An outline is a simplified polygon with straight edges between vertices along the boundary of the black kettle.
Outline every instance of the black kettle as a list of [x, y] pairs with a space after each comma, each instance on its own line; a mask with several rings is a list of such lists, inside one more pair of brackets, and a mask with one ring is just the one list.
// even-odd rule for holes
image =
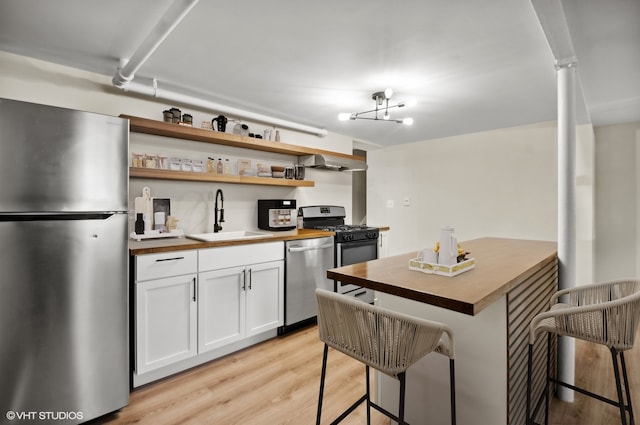
[[228, 118], [222, 115], [219, 115], [219, 116], [213, 119], [212, 120], [212, 129], [214, 126], [214, 122], [217, 122], [217, 131], [224, 132], [226, 131], [226, 125], [228, 121]]

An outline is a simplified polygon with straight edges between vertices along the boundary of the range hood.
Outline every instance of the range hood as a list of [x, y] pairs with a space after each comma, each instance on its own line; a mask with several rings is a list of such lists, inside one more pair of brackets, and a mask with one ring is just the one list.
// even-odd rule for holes
[[367, 165], [365, 161], [361, 160], [325, 154], [314, 154], [300, 157], [299, 163], [307, 167], [324, 169], [338, 171], [362, 171], [367, 170]]

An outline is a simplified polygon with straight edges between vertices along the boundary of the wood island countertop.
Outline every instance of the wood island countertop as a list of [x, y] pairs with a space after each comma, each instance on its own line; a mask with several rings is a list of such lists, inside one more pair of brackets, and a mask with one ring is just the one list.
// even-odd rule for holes
[[469, 257], [475, 259], [475, 268], [456, 276], [450, 277], [409, 270], [408, 261], [416, 256], [415, 252], [370, 261], [328, 270], [326, 275], [332, 279], [361, 286], [470, 315], [476, 315], [486, 307], [550, 262], [557, 261], [557, 242], [495, 238], [481, 238], [460, 243], [470, 253]]

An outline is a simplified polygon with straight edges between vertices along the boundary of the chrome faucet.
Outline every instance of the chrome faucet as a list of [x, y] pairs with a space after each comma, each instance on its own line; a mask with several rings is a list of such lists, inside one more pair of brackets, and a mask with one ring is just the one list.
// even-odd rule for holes
[[[223, 196], [223, 192], [221, 189], [217, 189], [215, 197], [214, 216], [214, 225], [213, 230], [215, 234], [223, 229], [220, 223], [224, 222], [224, 208], [223, 203], [224, 201]], [[220, 195], [220, 208], [218, 208], [218, 195]], [[218, 212], [220, 212], [219, 219], [218, 218]]]

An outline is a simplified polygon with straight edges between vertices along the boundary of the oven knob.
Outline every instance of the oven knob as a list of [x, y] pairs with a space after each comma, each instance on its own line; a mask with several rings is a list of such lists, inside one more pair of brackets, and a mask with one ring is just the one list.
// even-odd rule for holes
[[374, 232], [367, 232], [366, 235], [367, 238], [371, 239], [375, 239], [376, 237], [376, 233]]
[[345, 241], [349, 241], [353, 240], [354, 235], [352, 234], [345, 234], [344, 233], [343, 238]]

